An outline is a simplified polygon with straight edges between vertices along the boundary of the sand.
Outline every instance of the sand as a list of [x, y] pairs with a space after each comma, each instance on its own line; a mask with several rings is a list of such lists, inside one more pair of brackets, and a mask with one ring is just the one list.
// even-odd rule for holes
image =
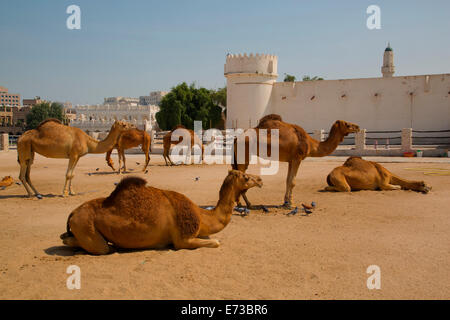
[[[450, 163], [384, 163], [386, 168], [406, 178], [425, 180], [434, 187], [430, 194], [425, 195], [410, 191], [365, 191], [350, 193], [327, 193], [319, 191], [326, 185], [326, 175], [346, 159], [329, 157], [324, 161], [304, 161], [300, 168], [294, 191], [294, 205], [316, 201], [318, 208], [309, 216], [301, 212], [293, 216], [285, 216], [289, 210], [271, 209], [269, 213], [253, 209], [248, 217], [233, 215], [231, 223], [221, 232], [212, 236], [222, 242], [218, 249], [121, 251], [107, 256], [94, 256], [63, 246], [58, 236], [65, 231], [67, 215], [82, 203], [93, 198], [107, 196], [121, 178], [106, 166], [103, 155], [88, 155], [81, 159], [75, 171], [74, 185], [78, 195], [67, 198], [60, 197], [63, 186], [67, 160], [47, 159], [37, 155], [31, 173], [34, 184], [45, 197], [41, 200], [25, 198], [25, 188], [15, 184], [0, 193], [0, 299], [405, 299], [450, 299], [450, 176], [425, 176], [422, 172], [406, 170], [406, 168], [436, 167], [450, 169]], [[150, 185], [183, 193], [200, 205], [214, 205], [218, 198], [218, 190], [230, 167], [225, 165], [200, 165], [165, 167], [161, 156], [152, 156], [149, 174], [139, 172], [144, 159], [142, 155], [128, 155], [128, 163], [137, 175], [145, 177]], [[263, 176], [264, 188], [249, 190], [248, 196], [254, 204], [281, 205], [284, 196], [287, 165], [282, 163], [278, 176]], [[0, 178], [10, 174], [17, 180], [19, 170], [15, 150], [0, 153]], [[66, 287], [67, 269], [72, 264], [81, 268], [81, 290], [70, 290]], [[366, 283], [369, 276], [365, 271], [372, 264], [381, 268], [381, 290], [368, 290]], [[249, 173], [258, 173], [258, 166], [251, 166]]]

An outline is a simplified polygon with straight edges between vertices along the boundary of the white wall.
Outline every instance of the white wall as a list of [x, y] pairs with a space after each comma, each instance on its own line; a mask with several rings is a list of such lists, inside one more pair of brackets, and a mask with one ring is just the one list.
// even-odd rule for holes
[[[275, 113], [280, 114], [285, 121], [298, 124], [309, 132], [315, 129], [327, 129], [338, 119], [353, 122], [370, 131], [381, 130], [398, 130], [411, 127], [416, 130], [441, 130], [450, 129], [450, 74], [442, 74], [438, 75], [430, 75], [383, 78], [311, 81], [288, 83], [280, 82], [273, 85], [271, 100], [264, 114]], [[241, 113], [246, 117], [253, 107], [258, 111], [258, 106], [249, 106], [250, 110]], [[233, 110], [233, 104], [230, 104], [231, 115], [236, 116]]]

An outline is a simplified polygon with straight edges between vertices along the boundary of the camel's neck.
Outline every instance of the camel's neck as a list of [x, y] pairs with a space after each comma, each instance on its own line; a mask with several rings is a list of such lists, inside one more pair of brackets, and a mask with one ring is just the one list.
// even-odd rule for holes
[[220, 231], [226, 227], [230, 221], [237, 197], [237, 193], [233, 187], [221, 193], [219, 201], [214, 209], [210, 210], [201, 209], [201, 223], [199, 236], [207, 236], [216, 233]]
[[339, 131], [336, 125], [333, 125], [328, 136], [327, 140], [320, 142], [312, 138], [310, 140], [310, 148], [309, 157], [321, 157], [326, 156], [332, 153], [344, 139], [344, 135]]
[[111, 130], [108, 135], [104, 140], [100, 141], [98, 141], [92, 138], [89, 139], [87, 145], [88, 143], [88, 153], [104, 153], [108, 151], [113, 148], [116, 142], [118, 136], [120, 132], [117, 130]]

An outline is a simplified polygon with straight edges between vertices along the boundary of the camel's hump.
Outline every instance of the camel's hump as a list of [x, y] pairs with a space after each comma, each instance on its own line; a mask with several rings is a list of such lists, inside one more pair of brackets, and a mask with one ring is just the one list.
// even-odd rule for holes
[[282, 119], [280, 115], [276, 114], [270, 114], [261, 118], [259, 121], [258, 127], [263, 124], [263, 123], [267, 121], [272, 120], [282, 121]]
[[115, 199], [121, 191], [125, 190], [133, 186], [142, 187], [140, 186], [144, 186], [148, 183], [147, 182], [146, 180], [139, 177], [127, 177], [122, 179], [111, 194], [106, 198], [104, 202], [106, 205], [114, 203]]
[[186, 127], [184, 125], [180, 124], [179, 124], [174, 127], [173, 128], [171, 131], [173, 131], [180, 128], [186, 129]]
[[37, 129], [38, 129], [45, 124], [49, 122], [55, 122], [59, 124], [64, 124], [58, 119], [54, 118], [50, 118], [48, 119], [47, 119], [43, 121], [38, 125]]

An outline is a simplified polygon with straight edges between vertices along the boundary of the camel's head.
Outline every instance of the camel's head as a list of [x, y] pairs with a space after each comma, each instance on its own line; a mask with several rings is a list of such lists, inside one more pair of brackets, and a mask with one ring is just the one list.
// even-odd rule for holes
[[229, 170], [228, 175], [225, 180], [229, 180], [237, 190], [241, 192], [247, 190], [256, 186], [261, 188], [263, 184], [262, 179], [257, 175], [248, 174], [238, 170]]
[[341, 133], [345, 136], [346, 136], [351, 133], [355, 133], [360, 131], [360, 129], [358, 125], [348, 122], [341, 120], [337, 120], [335, 124], [338, 128]]
[[421, 181], [417, 184], [419, 184], [418, 188], [418, 192], [419, 191], [425, 194], [431, 191], [432, 187], [424, 182], [425, 181]]

